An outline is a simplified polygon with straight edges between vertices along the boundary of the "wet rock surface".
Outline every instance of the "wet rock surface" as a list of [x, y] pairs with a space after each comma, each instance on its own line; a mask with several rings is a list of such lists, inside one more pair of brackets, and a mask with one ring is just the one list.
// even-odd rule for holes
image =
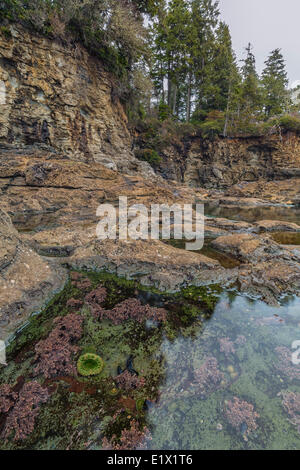
[[266, 232], [300, 232], [300, 226], [294, 223], [281, 221], [271, 220], [264, 220], [262, 221], [256, 222], [255, 224], [259, 229], [260, 230]]
[[[266, 449], [299, 447], [299, 368], [292, 366], [290, 346], [299, 328], [299, 299], [292, 295], [300, 293], [300, 253], [298, 241], [300, 217], [295, 207], [300, 201], [299, 138], [292, 134], [207, 141], [193, 137], [183, 150], [171, 148], [165, 153], [159, 177], [146, 162], [135, 160], [125, 114], [115, 94], [114, 84], [101, 65], [84, 50], [29, 35], [21, 29], [11, 27], [11, 37], [0, 39], [1, 116], [0, 128], [0, 339], [14, 339], [7, 347], [8, 366], [0, 366], [0, 432], [2, 449], [120, 449], [151, 448], [170, 449], [191, 448]], [[117, 206], [119, 195], [128, 196], [128, 204], [178, 204], [202, 202], [206, 204], [205, 231], [206, 245], [196, 253], [185, 250], [185, 240], [126, 240], [97, 240], [97, 207], [104, 203]], [[103, 366], [97, 375], [82, 375], [77, 362], [82, 354], [98, 357]]]
[[159, 241], [129, 242], [119, 243], [114, 241], [98, 242], [96, 235], [97, 218], [96, 211], [99, 204], [110, 203], [117, 206], [119, 195], [128, 196], [128, 204], [143, 203], [150, 208], [151, 203], [193, 202], [191, 189], [165, 183], [150, 182], [139, 176], [122, 175], [99, 164], [89, 165], [85, 163], [72, 161], [54, 153], [37, 150], [28, 152], [0, 152], [1, 207], [7, 212], [3, 212], [1, 228], [1, 273], [3, 277], [3, 283], [0, 318], [4, 328], [2, 336], [15, 327], [31, 313], [41, 307], [47, 298], [63, 285], [65, 278], [65, 266], [85, 267], [96, 270], [105, 269], [123, 276], [139, 278], [145, 284], [158, 286], [163, 289], [175, 290], [191, 282], [209, 284], [218, 278], [225, 281], [229, 277], [217, 261], [168, 246]]
[[[50, 296], [64, 285], [66, 267], [86, 268], [92, 270], [104, 269], [122, 276], [139, 279], [142, 284], [173, 292], [187, 285], [230, 284], [273, 303], [285, 292], [299, 293], [299, 249], [292, 245], [288, 247], [271, 239], [272, 232], [299, 232], [300, 216], [293, 204], [298, 204], [300, 196], [299, 163], [299, 137], [285, 133], [280, 140], [277, 135], [260, 138], [217, 139], [211, 142], [192, 136], [182, 149], [169, 148], [156, 175], [148, 164], [135, 159], [133, 140], [128, 130], [126, 114], [114, 92], [114, 83], [101, 64], [81, 47], [76, 49], [27, 33], [20, 27], [10, 26], [11, 35], [5, 39], [0, 31], [0, 79], [3, 84], [0, 123], [0, 194], [1, 214], [0, 243], [0, 320], [4, 337], [31, 313], [39, 309]], [[188, 252], [181, 246], [173, 246], [160, 240], [118, 241], [108, 240], [102, 243], [96, 238], [97, 208], [102, 203], [118, 205], [119, 195], [128, 197], [128, 205], [143, 203], [149, 209], [151, 204], [192, 204], [200, 202], [206, 205], [205, 237], [214, 243], [201, 253]], [[238, 263], [219, 262], [223, 253]]]
[[293, 204], [297, 205], [300, 197], [300, 179], [295, 177], [288, 179], [276, 180], [265, 180], [250, 182], [241, 182], [226, 190], [226, 195], [236, 197], [243, 198], [247, 197], [251, 198], [256, 197], [266, 200], [270, 203], [274, 203]]
[[14, 331], [16, 327], [21, 325], [32, 312], [39, 309], [43, 304], [52, 297], [54, 293], [63, 287], [67, 277], [66, 272], [64, 268], [53, 264], [40, 256], [30, 248], [30, 246], [22, 241], [18, 233], [12, 224], [10, 219], [4, 211], [0, 210], [0, 335], [1, 339], [5, 339]]
[[300, 251], [291, 249], [280, 245], [270, 238], [251, 234], [235, 234], [217, 238], [211, 243], [215, 248], [228, 254], [232, 254], [243, 263], [238, 274], [238, 280], [241, 291], [260, 297], [268, 303], [275, 303], [283, 294], [299, 294], [300, 284]]
[[[218, 283], [225, 285], [239, 284], [242, 291], [264, 298], [273, 304], [284, 292], [298, 293], [300, 276], [299, 261], [299, 250], [287, 248], [275, 242], [268, 233], [284, 229], [296, 231], [300, 228], [292, 222], [270, 221], [249, 222], [232, 220], [222, 217], [205, 217], [205, 236], [212, 240], [211, 249], [206, 255], [187, 251], [158, 240], [98, 241], [96, 234], [97, 219], [96, 211], [99, 204], [109, 203], [117, 207], [119, 195], [128, 196], [128, 205], [143, 203], [149, 208], [152, 203], [182, 204], [195, 202], [202, 198], [210, 198], [205, 190], [198, 190], [162, 181], [149, 181], [140, 176], [123, 175], [96, 163], [92, 165], [67, 159], [56, 153], [30, 149], [30, 153], [9, 151], [0, 152], [1, 207], [6, 211], [2, 224], [1, 269], [6, 287], [2, 296], [1, 320], [3, 325], [16, 325], [30, 313], [42, 306], [45, 299], [63, 285], [65, 267], [94, 270], [104, 270], [129, 278], [139, 279], [142, 284], [156, 287], [162, 290], [175, 291], [192, 284], [203, 285]], [[221, 266], [213, 250], [238, 260], [242, 265], [229, 270]], [[248, 206], [255, 204], [263, 205], [263, 201], [250, 199]], [[230, 198], [225, 204], [239, 203], [239, 199]], [[242, 207], [247, 207], [247, 201], [242, 201]]]
[[75, 268], [101, 269], [107, 269], [115, 274], [129, 278], [137, 278], [143, 285], [154, 286], [162, 290], [174, 292], [190, 284], [201, 285], [207, 285], [220, 282], [225, 283], [234, 280], [234, 276], [223, 268], [218, 261], [207, 257], [183, 250], [179, 250], [161, 242], [151, 241], [146, 242], [142, 241], [114, 242], [109, 241], [103, 242], [96, 241], [88, 247], [78, 248], [70, 259], [70, 265]]

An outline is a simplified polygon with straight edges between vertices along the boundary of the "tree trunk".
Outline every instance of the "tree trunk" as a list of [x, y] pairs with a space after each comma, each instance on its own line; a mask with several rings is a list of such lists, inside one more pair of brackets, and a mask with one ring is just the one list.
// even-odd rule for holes
[[223, 136], [226, 137], [227, 135], [228, 126], [229, 114], [229, 108], [231, 96], [231, 85], [230, 83], [228, 94], [227, 103], [226, 114], [224, 127]]
[[168, 92], [167, 96], [168, 100], [168, 105], [171, 110], [172, 106], [172, 87], [171, 70], [171, 62], [169, 59], [168, 64]]
[[170, 77], [168, 77], [168, 105], [171, 110], [172, 92], [172, 83]]
[[191, 71], [188, 76], [188, 91], [187, 96], [186, 113], [186, 122], [188, 122], [190, 121], [191, 107]]
[[174, 116], [176, 112], [177, 96], [177, 87], [174, 83], [173, 86], [173, 95], [172, 112]]

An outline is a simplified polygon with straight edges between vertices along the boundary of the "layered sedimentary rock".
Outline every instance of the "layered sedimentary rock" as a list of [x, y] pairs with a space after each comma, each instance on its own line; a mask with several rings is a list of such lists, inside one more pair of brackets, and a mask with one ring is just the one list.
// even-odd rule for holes
[[204, 285], [219, 283], [225, 286], [229, 284], [274, 303], [284, 292], [297, 293], [300, 287], [300, 251], [278, 245], [268, 232], [279, 230], [298, 232], [300, 227], [280, 221], [238, 222], [221, 218], [206, 218], [205, 223], [205, 236], [216, 241], [213, 246], [221, 253], [237, 258], [239, 263], [225, 269], [213, 255], [186, 251], [157, 240], [97, 240], [97, 207], [102, 203], [118, 205], [119, 196], [128, 196], [128, 205], [143, 203], [149, 209], [151, 204], [189, 204], [201, 201], [260, 208], [272, 202], [288, 202], [300, 200], [300, 178], [296, 178], [299, 165], [299, 142], [294, 135], [284, 135], [280, 141], [275, 135], [265, 139], [244, 139], [205, 141], [195, 138], [183, 144], [183, 148], [169, 148], [159, 171], [165, 179], [156, 175], [147, 163], [136, 160], [132, 152], [132, 144], [124, 112], [114, 92], [114, 81], [99, 62], [79, 46], [75, 49], [28, 33], [19, 27], [10, 26], [11, 38], [0, 38], [0, 339], [4, 339], [33, 312], [37, 311], [67, 281], [67, 267], [109, 271], [164, 290], [174, 291], [191, 284]]
[[2, 340], [9, 336], [17, 326], [20, 326], [33, 311], [39, 309], [43, 303], [50, 299], [54, 292], [62, 288], [67, 278], [65, 270], [60, 266], [54, 266], [51, 260], [42, 259], [27, 243], [22, 241], [17, 231], [13, 226], [10, 219], [5, 212], [0, 209], [0, 337]]
[[78, 45], [71, 46], [31, 34], [19, 26], [9, 26], [11, 37], [0, 36], [0, 145], [21, 148], [34, 145], [54, 149], [70, 159], [88, 162], [100, 162], [111, 168], [128, 172], [142, 171], [151, 175], [153, 173], [151, 167], [135, 159], [131, 150], [131, 139], [127, 126], [127, 118], [118, 98], [115, 84], [109, 73], [105, 71], [100, 61], [90, 56], [84, 48]]
[[292, 133], [286, 133], [282, 135], [276, 134], [262, 137], [218, 138], [212, 140], [192, 137], [187, 141], [175, 146], [171, 146], [165, 150], [160, 172], [166, 178], [184, 182], [194, 187], [200, 187], [226, 189], [233, 185], [243, 182], [250, 182], [295, 179], [299, 189], [300, 175], [300, 137]]
[[225, 283], [233, 275], [226, 272], [217, 261], [198, 254], [176, 249], [159, 241], [138, 241], [98, 240], [96, 233], [97, 221], [96, 210], [100, 203], [112, 204], [117, 207], [119, 195], [128, 196], [128, 205], [142, 203], [149, 208], [152, 203], [183, 203], [192, 201], [193, 193], [189, 188], [173, 186], [165, 182], [151, 182], [139, 176], [124, 175], [109, 169], [98, 163], [92, 165], [61, 158], [55, 153], [40, 151], [19, 153], [8, 151], [1, 151], [0, 156], [1, 207], [5, 209], [0, 237], [0, 288], [0, 326], [3, 325], [2, 336], [15, 327], [30, 313], [40, 308], [48, 297], [64, 284], [66, 277], [65, 267], [99, 270], [104, 269], [122, 276], [139, 279], [143, 284], [156, 286], [165, 290], [176, 290], [191, 283], [208, 284], [218, 281]]

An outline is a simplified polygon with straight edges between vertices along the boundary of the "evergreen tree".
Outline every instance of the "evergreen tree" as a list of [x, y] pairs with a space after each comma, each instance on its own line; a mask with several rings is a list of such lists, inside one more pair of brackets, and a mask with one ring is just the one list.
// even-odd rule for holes
[[160, 13], [152, 28], [154, 45], [153, 50], [153, 61], [151, 73], [155, 85], [158, 101], [168, 105], [171, 113], [178, 116], [180, 115], [181, 104], [186, 73], [187, 73], [188, 53], [189, 50], [188, 43], [189, 30], [191, 22], [190, 12], [188, 8], [188, 3], [183, 0], [171, 0]]
[[287, 90], [288, 82], [287, 74], [283, 57], [281, 53], [280, 49], [275, 49], [265, 62], [265, 68], [262, 75], [263, 94], [264, 104], [264, 108], [267, 119], [268, 118], [275, 115], [281, 114], [288, 109], [287, 108], [289, 99]]
[[243, 61], [242, 72], [243, 81], [241, 89], [241, 113], [243, 114], [243, 118], [247, 120], [248, 119], [255, 118], [259, 117], [262, 107], [262, 94], [259, 77], [256, 70], [256, 60], [254, 55], [252, 51], [252, 45], [249, 43], [246, 49], [247, 54], [245, 60]]
[[218, 3], [211, 0], [172, 0], [165, 7], [154, 24], [153, 29], [154, 48], [152, 74], [157, 94], [158, 101], [162, 100], [162, 103], [167, 103], [172, 114], [189, 122], [193, 109], [192, 101], [196, 101], [197, 112], [207, 114], [211, 108], [209, 102], [212, 94], [213, 64], [216, 43], [215, 32], [219, 16]]
[[155, 93], [157, 100], [162, 106], [166, 105], [165, 83], [168, 73], [168, 64], [166, 56], [168, 36], [167, 19], [167, 5], [166, 1], [156, 17], [154, 18], [150, 33], [152, 48], [152, 55], [150, 75], [153, 81]]
[[188, 42], [190, 22], [190, 13], [187, 6], [187, 2], [183, 0], [171, 0], [169, 4], [169, 10], [167, 18], [167, 25], [168, 33], [166, 55], [167, 60], [168, 96], [168, 104], [173, 114], [178, 116], [179, 112], [179, 104], [181, 95], [180, 91], [186, 75], [187, 70], [188, 50]]
[[297, 87], [291, 90], [289, 95], [291, 103], [291, 105], [290, 110], [293, 112], [299, 112], [300, 114], [300, 85], [297, 86]]
[[193, 117], [200, 119], [208, 113], [210, 109], [209, 104], [209, 98], [211, 94], [211, 84], [214, 50], [215, 52], [215, 28], [217, 27], [219, 15], [218, 2], [211, 0], [191, 0], [191, 4], [193, 27], [193, 41], [192, 58], [195, 83], [194, 91], [196, 103], [196, 109]]
[[236, 58], [232, 49], [232, 43], [229, 28], [224, 22], [220, 22], [217, 30], [212, 62], [210, 82], [211, 84], [209, 95], [207, 101], [209, 109], [213, 110], [226, 111], [228, 103], [230, 92], [232, 92], [233, 87], [233, 83], [232, 83], [237, 72]]
[[237, 124], [240, 119], [241, 111], [242, 81], [242, 77], [239, 69], [237, 66], [233, 66], [231, 70], [230, 81], [228, 96], [227, 104], [226, 108], [223, 135], [227, 136], [229, 132], [232, 133], [236, 132]]
[[128, 0], [128, 2], [133, 4], [137, 8], [138, 12], [148, 14], [152, 16], [158, 14], [159, 10], [163, 7], [164, 0]]

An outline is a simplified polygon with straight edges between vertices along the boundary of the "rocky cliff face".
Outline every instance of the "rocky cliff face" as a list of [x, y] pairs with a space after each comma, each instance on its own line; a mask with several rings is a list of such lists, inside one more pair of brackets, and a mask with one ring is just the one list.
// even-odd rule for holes
[[219, 139], [211, 141], [194, 137], [178, 146], [168, 148], [165, 152], [164, 160], [161, 166], [161, 172], [165, 177], [186, 183], [193, 187], [219, 188], [224, 189], [241, 182], [253, 182], [263, 179], [269, 181], [300, 177], [300, 137], [293, 134], [285, 134], [281, 136], [275, 134], [271, 136], [261, 137], [233, 138]]
[[[32, 146], [51, 149], [72, 160], [101, 163], [112, 169], [131, 174], [138, 172], [147, 177], [155, 177], [152, 168], [145, 162], [141, 162], [134, 157], [132, 141], [127, 125], [127, 118], [116, 94], [113, 79], [98, 60], [90, 56], [84, 48], [79, 46], [69, 46], [31, 34], [18, 26], [10, 26], [11, 37], [0, 34], [0, 146], [12, 148], [27, 148]], [[208, 188], [226, 188], [241, 181], [256, 181], [262, 178], [269, 180], [300, 176], [300, 139], [294, 135], [274, 135], [269, 137], [230, 139], [218, 139], [213, 142], [194, 137], [176, 146], [172, 146], [166, 149], [160, 172], [166, 179], [174, 179], [194, 187], [204, 186]]]
[[51, 148], [70, 159], [88, 162], [99, 162], [110, 168], [130, 173], [137, 170], [152, 174], [152, 169], [146, 164], [138, 161], [133, 157], [131, 139], [127, 126], [127, 119], [123, 109], [115, 93], [114, 83], [99, 61], [89, 55], [82, 46], [67, 46], [29, 33], [18, 26], [10, 26], [11, 37], [0, 36], [0, 145], [16, 148], [35, 146]]

